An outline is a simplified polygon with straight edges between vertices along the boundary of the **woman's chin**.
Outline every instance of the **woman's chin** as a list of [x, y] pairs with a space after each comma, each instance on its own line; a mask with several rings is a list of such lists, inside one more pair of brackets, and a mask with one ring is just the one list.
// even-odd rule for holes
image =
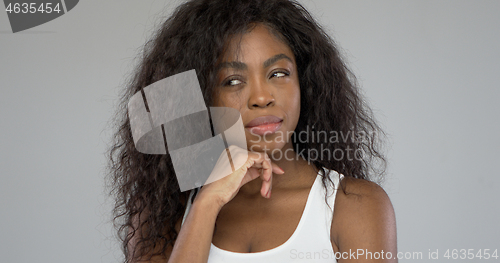
[[254, 152], [264, 152], [268, 154], [269, 156], [278, 154], [282, 153], [286, 144], [284, 143], [260, 143], [258, 144], [248, 144], [248, 150]]

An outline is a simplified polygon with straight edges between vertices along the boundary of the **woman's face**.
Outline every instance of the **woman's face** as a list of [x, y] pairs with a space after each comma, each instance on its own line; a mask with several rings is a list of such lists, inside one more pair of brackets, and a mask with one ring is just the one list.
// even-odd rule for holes
[[265, 26], [259, 24], [249, 32], [233, 38], [230, 43], [228, 51], [223, 57], [219, 66], [217, 88], [217, 94], [214, 102], [215, 106], [231, 107], [239, 110], [245, 127], [248, 149], [252, 151], [265, 151], [269, 153], [273, 150], [288, 148], [292, 148], [290, 138], [298, 122], [300, 111], [300, 90], [296, 63], [294, 55], [290, 48], [269, 31]]

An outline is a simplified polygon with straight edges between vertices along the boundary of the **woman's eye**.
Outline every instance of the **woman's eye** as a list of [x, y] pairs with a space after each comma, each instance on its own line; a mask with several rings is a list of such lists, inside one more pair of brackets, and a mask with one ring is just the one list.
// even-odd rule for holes
[[289, 75], [289, 73], [283, 72], [274, 72], [272, 75], [272, 77], [276, 77], [279, 78], [284, 77]]
[[238, 85], [242, 83], [243, 82], [237, 79], [231, 79], [227, 81], [226, 84], [228, 86], [233, 86]]

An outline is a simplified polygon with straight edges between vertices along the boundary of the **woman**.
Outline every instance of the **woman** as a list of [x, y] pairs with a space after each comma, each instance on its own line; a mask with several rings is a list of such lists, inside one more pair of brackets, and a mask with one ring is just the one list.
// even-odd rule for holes
[[[396, 262], [396, 228], [393, 208], [385, 192], [377, 185], [369, 181], [370, 176], [384, 173], [375, 164], [384, 164], [384, 158], [377, 148], [377, 136], [381, 131], [371, 116], [369, 108], [365, 106], [349, 70], [342, 61], [334, 43], [300, 4], [287, 0], [194, 0], [180, 5], [146, 46], [143, 59], [122, 98], [115, 143], [110, 150], [110, 170], [116, 198], [115, 218], [122, 236], [126, 262], [283, 262], [296, 261], [319, 262]], [[134, 146], [126, 106], [131, 96], [150, 84], [167, 77], [191, 69], [196, 70], [206, 105], [230, 107], [239, 110], [244, 124], [249, 153], [244, 165], [226, 177], [202, 187], [197, 193], [180, 191], [169, 155], [148, 155], [139, 153]]]

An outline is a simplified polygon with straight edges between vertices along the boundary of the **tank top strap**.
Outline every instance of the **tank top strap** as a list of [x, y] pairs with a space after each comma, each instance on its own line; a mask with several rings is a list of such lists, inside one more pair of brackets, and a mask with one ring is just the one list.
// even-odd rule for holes
[[[330, 231], [333, 217], [334, 207], [336, 195], [340, 185], [340, 182], [344, 176], [336, 171], [334, 170], [326, 170], [328, 178], [326, 179], [326, 189], [324, 186], [320, 188], [319, 194], [324, 202], [317, 202], [317, 204], [321, 205], [323, 208], [325, 219], [324, 224], [325, 222], [328, 233], [328, 237], [330, 238]], [[332, 181], [328, 180], [329, 177]]]

